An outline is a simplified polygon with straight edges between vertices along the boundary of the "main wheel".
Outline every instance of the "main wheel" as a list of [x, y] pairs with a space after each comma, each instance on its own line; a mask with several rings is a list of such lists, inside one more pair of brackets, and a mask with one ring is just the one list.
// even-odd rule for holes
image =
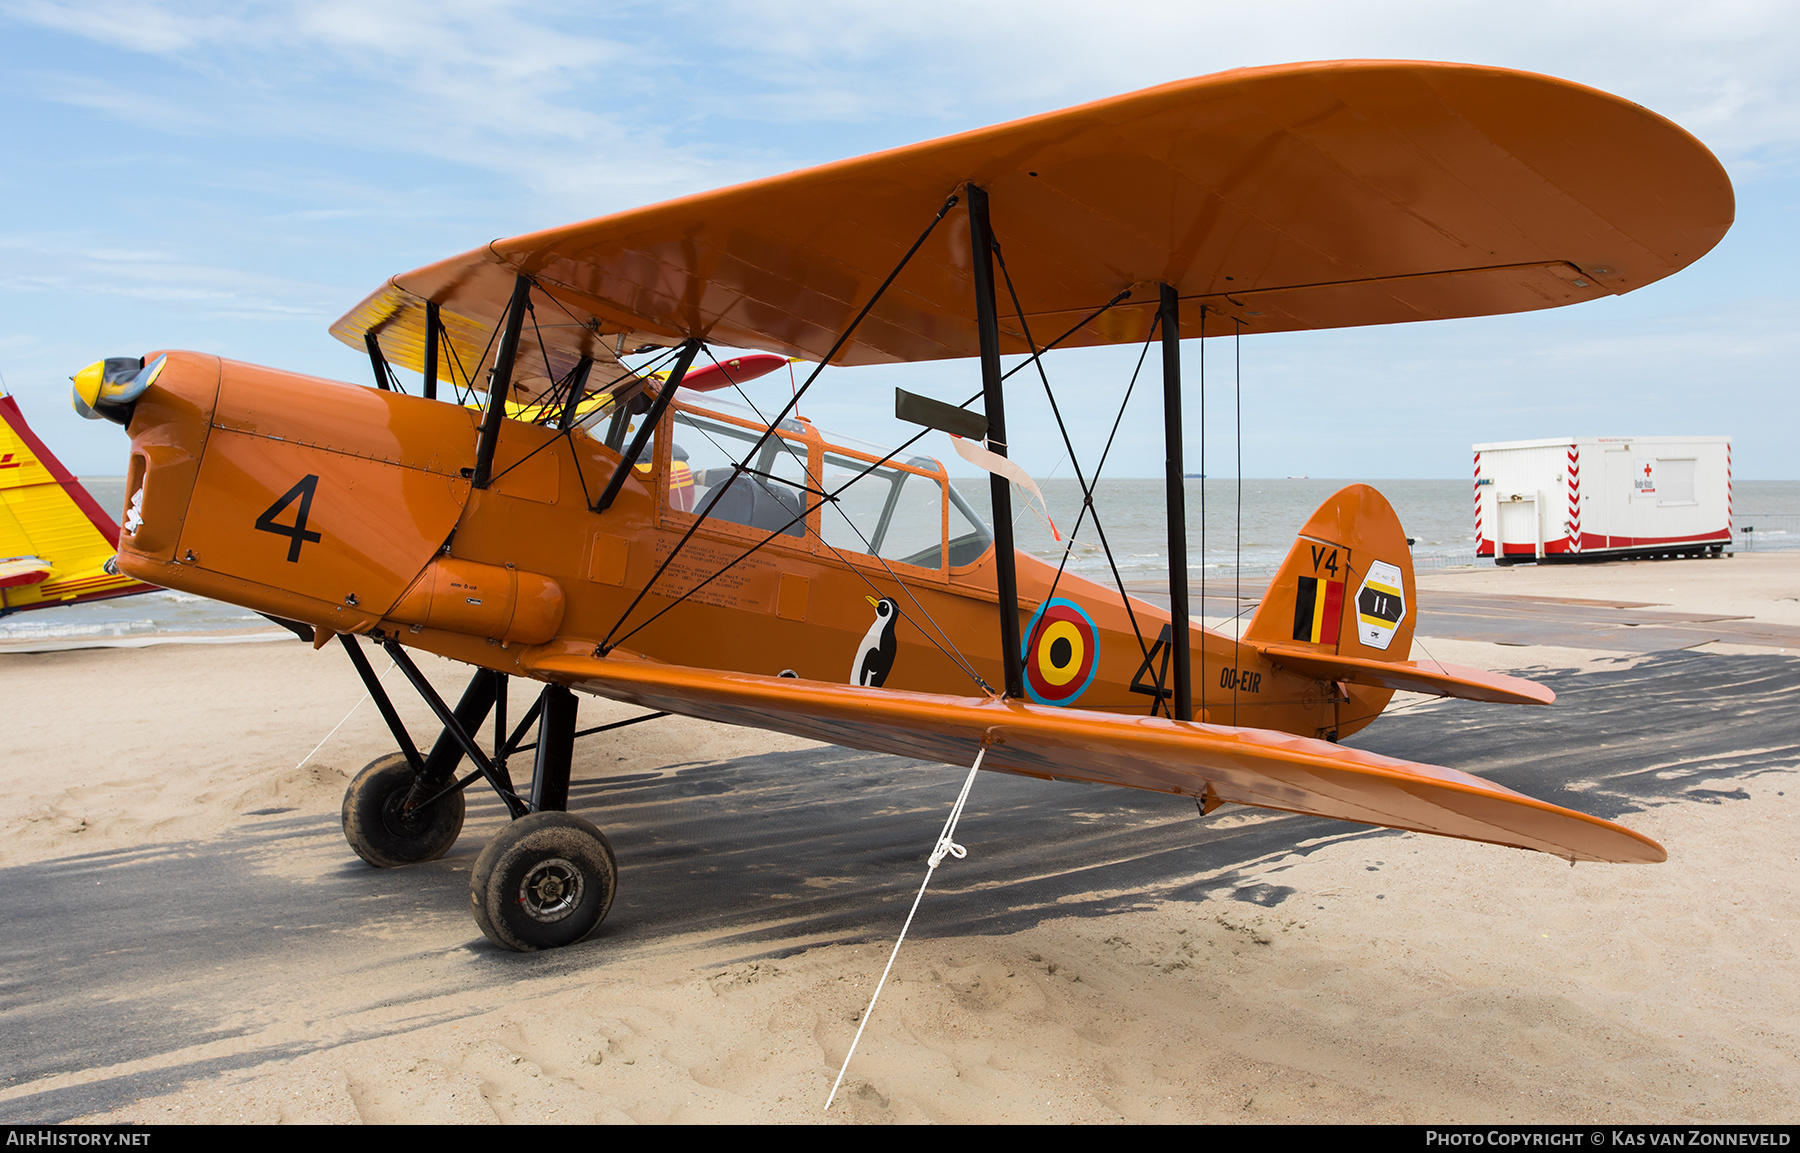
[[406, 814], [401, 809], [416, 779], [403, 753], [396, 752], [373, 760], [352, 781], [345, 794], [342, 809], [342, 826], [347, 841], [360, 858], [372, 865], [385, 868], [433, 860], [443, 856], [457, 840], [464, 822], [465, 802], [461, 790], [453, 790], [422, 809]]
[[603, 833], [588, 821], [565, 812], [547, 811], [527, 815], [512, 822], [489, 842], [478, 858], [471, 879], [471, 898], [475, 920], [488, 940], [513, 951], [531, 951], [568, 945], [582, 940], [597, 927], [610, 908], [616, 890], [617, 872], [613, 850]]

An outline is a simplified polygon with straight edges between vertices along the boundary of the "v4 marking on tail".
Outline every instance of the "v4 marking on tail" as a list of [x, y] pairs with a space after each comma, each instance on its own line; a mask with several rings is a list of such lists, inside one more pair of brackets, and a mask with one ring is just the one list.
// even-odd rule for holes
[[1334, 577], [1338, 577], [1338, 548], [1326, 545], [1312, 545], [1311, 550], [1312, 566], [1315, 573], [1319, 572], [1322, 567]]
[[[296, 484], [257, 518], [254, 527], [258, 530], [289, 537], [290, 543], [287, 558], [288, 562], [297, 562], [303, 543], [322, 541], [320, 532], [306, 530], [311, 505], [319, 478], [318, 474], [309, 474]], [[282, 513], [297, 497], [300, 501], [295, 522], [291, 527], [275, 523], [274, 518]]]

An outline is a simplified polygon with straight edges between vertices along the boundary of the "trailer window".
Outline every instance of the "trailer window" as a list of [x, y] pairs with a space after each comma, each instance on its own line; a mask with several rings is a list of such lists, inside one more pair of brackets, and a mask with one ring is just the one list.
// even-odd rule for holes
[[1658, 507], [1696, 503], [1695, 458], [1675, 459], [1657, 458], [1656, 467]]

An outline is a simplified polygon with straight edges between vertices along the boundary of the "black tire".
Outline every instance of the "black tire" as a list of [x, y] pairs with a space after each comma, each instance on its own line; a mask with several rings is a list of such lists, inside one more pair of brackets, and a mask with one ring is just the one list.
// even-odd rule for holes
[[375, 759], [356, 776], [346, 791], [342, 808], [342, 825], [346, 840], [359, 857], [373, 866], [387, 868], [434, 860], [443, 856], [456, 843], [465, 819], [465, 799], [460, 789], [450, 792], [423, 810], [405, 816], [400, 811], [415, 778], [404, 754], [397, 752]]
[[471, 878], [471, 899], [475, 920], [486, 937], [501, 948], [524, 952], [571, 945], [587, 937], [607, 915], [617, 888], [617, 868], [612, 848], [603, 833], [590, 822], [565, 812], [548, 811], [530, 814], [512, 822], [489, 842], [477, 860]]

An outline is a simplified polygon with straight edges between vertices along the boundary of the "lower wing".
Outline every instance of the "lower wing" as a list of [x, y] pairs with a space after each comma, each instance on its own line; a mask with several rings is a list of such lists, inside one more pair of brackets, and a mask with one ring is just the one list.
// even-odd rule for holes
[[1112, 784], [1532, 849], [1574, 861], [1661, 862], [1667, 855], [1659, 844], [1617, 824], [1540, 801], [1466, 773], [1395, 759], [1285, 733], [1034, 705], [1029, 703], [876, 689], [661, 664], [616, 652], [602, 659], [574, 646], [550, 646], [525, 662], [529, 672], [594, 694], [660, 710], [818, 739], [843, 746], [959, 765], [970, 764], [982, 743], [989, 745], [984, 767], [1031, 776]]

